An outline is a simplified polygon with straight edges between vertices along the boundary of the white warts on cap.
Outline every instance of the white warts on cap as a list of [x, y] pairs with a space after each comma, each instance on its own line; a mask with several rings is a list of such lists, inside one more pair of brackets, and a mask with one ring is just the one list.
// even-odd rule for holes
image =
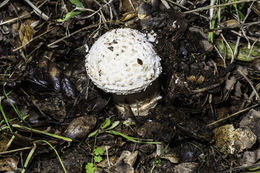
[[162, 68], [160, 62], [160, 57], [158, 56], [153, 48], [153, 46], [148, 40], [145, 34], [133, 29], [127, 28], [121, 28], [119, 29], [114, 29], [107, 32], [98, 39], [93, 45], [86, 56], [86, 60], [85, 64], [88, 75], [96, 86], [105, 91], [110, 93], [114, 93], [120, 95], [125, 95], [140, 92], [144, 90], [159, 76], [162, 71]]

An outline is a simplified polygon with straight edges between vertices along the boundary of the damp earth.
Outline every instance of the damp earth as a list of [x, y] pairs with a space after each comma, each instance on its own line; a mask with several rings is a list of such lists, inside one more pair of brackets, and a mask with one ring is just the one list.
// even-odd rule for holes
[[[190, 1], [154, 0], [150, 1], [128, 0], [95, 1], [97, 0], [67, 1], [5, 0], [0, 3], [0, 148], [0, 172], [57, 173], [67, 172], [72, 173], [159, 173], [228, 172], [259, 171], [260, 149], [259, 141], [260, 137], [259, 87], [260, 75], [260, 35], [259, 31], [260, 3], [256, 1], [228, 3], [224, 1], [219, 4], [211, 4], [207, 1]], [[161, 60], [162, 72], [158, 79], [161, 98], [153, 109], [145, 116], [136, 116], [126, 101], [123, 112], [118, 110], [114, 103], [111, 95], [96, 87], [86, 73], [85, 64], [86, 54], [96, 40], [105, 33], [116, 28], [130, 28], [138, 30], [147, 36]], [[143, 65], [143, 61], [137, 59], [138, 65]], [[217, 14], [224, 16], [218, 19]]]

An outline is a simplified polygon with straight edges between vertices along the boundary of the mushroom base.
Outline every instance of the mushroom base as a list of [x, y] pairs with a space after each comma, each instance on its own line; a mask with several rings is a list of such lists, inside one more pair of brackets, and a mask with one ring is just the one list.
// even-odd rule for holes
[[135, 116], [144, 116], [148, 115], [150, 109], [154, 108], [157, 104], [157, 101], [161, 99], [162, 98], [159, 93], [159, 83], [158, 81], [154, 81], [154, 83], [150, 86], [146, 88], [146, 90], [139, 93], [132, 94], [128, 95], [113, 95], [113, 100], [115, 104], [115, 105], [120, 113], [124, 114], [126, 110], [124, 109], [129, 106]]

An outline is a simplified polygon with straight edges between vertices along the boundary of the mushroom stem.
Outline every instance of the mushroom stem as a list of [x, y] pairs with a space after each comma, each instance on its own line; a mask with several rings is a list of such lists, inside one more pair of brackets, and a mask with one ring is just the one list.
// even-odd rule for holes
[[159, 83], [157, 79], [153, 84], [146, 88], [146, 90], [141, 92], [127, 95], [119, 95], [113, 94], [113, 100], [118, 110], [121, 114], [125, 114], [125, 107], [129, 106], [135, 116], [147, 116], [150, 110], [156, 106], [158, 101], [159, 100], [163, 97], [160, 96], [159, 87]]

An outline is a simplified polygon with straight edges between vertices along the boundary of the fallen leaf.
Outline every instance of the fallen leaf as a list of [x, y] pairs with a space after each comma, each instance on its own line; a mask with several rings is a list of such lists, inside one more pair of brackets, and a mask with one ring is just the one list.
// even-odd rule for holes
[[35, 31], [31, 26], [26, 24], [22, 24], [19, 30], [19, 36], [20, 40], [22, 43], [22, 45], [25, 45], [32, 39], [35, 32]]

